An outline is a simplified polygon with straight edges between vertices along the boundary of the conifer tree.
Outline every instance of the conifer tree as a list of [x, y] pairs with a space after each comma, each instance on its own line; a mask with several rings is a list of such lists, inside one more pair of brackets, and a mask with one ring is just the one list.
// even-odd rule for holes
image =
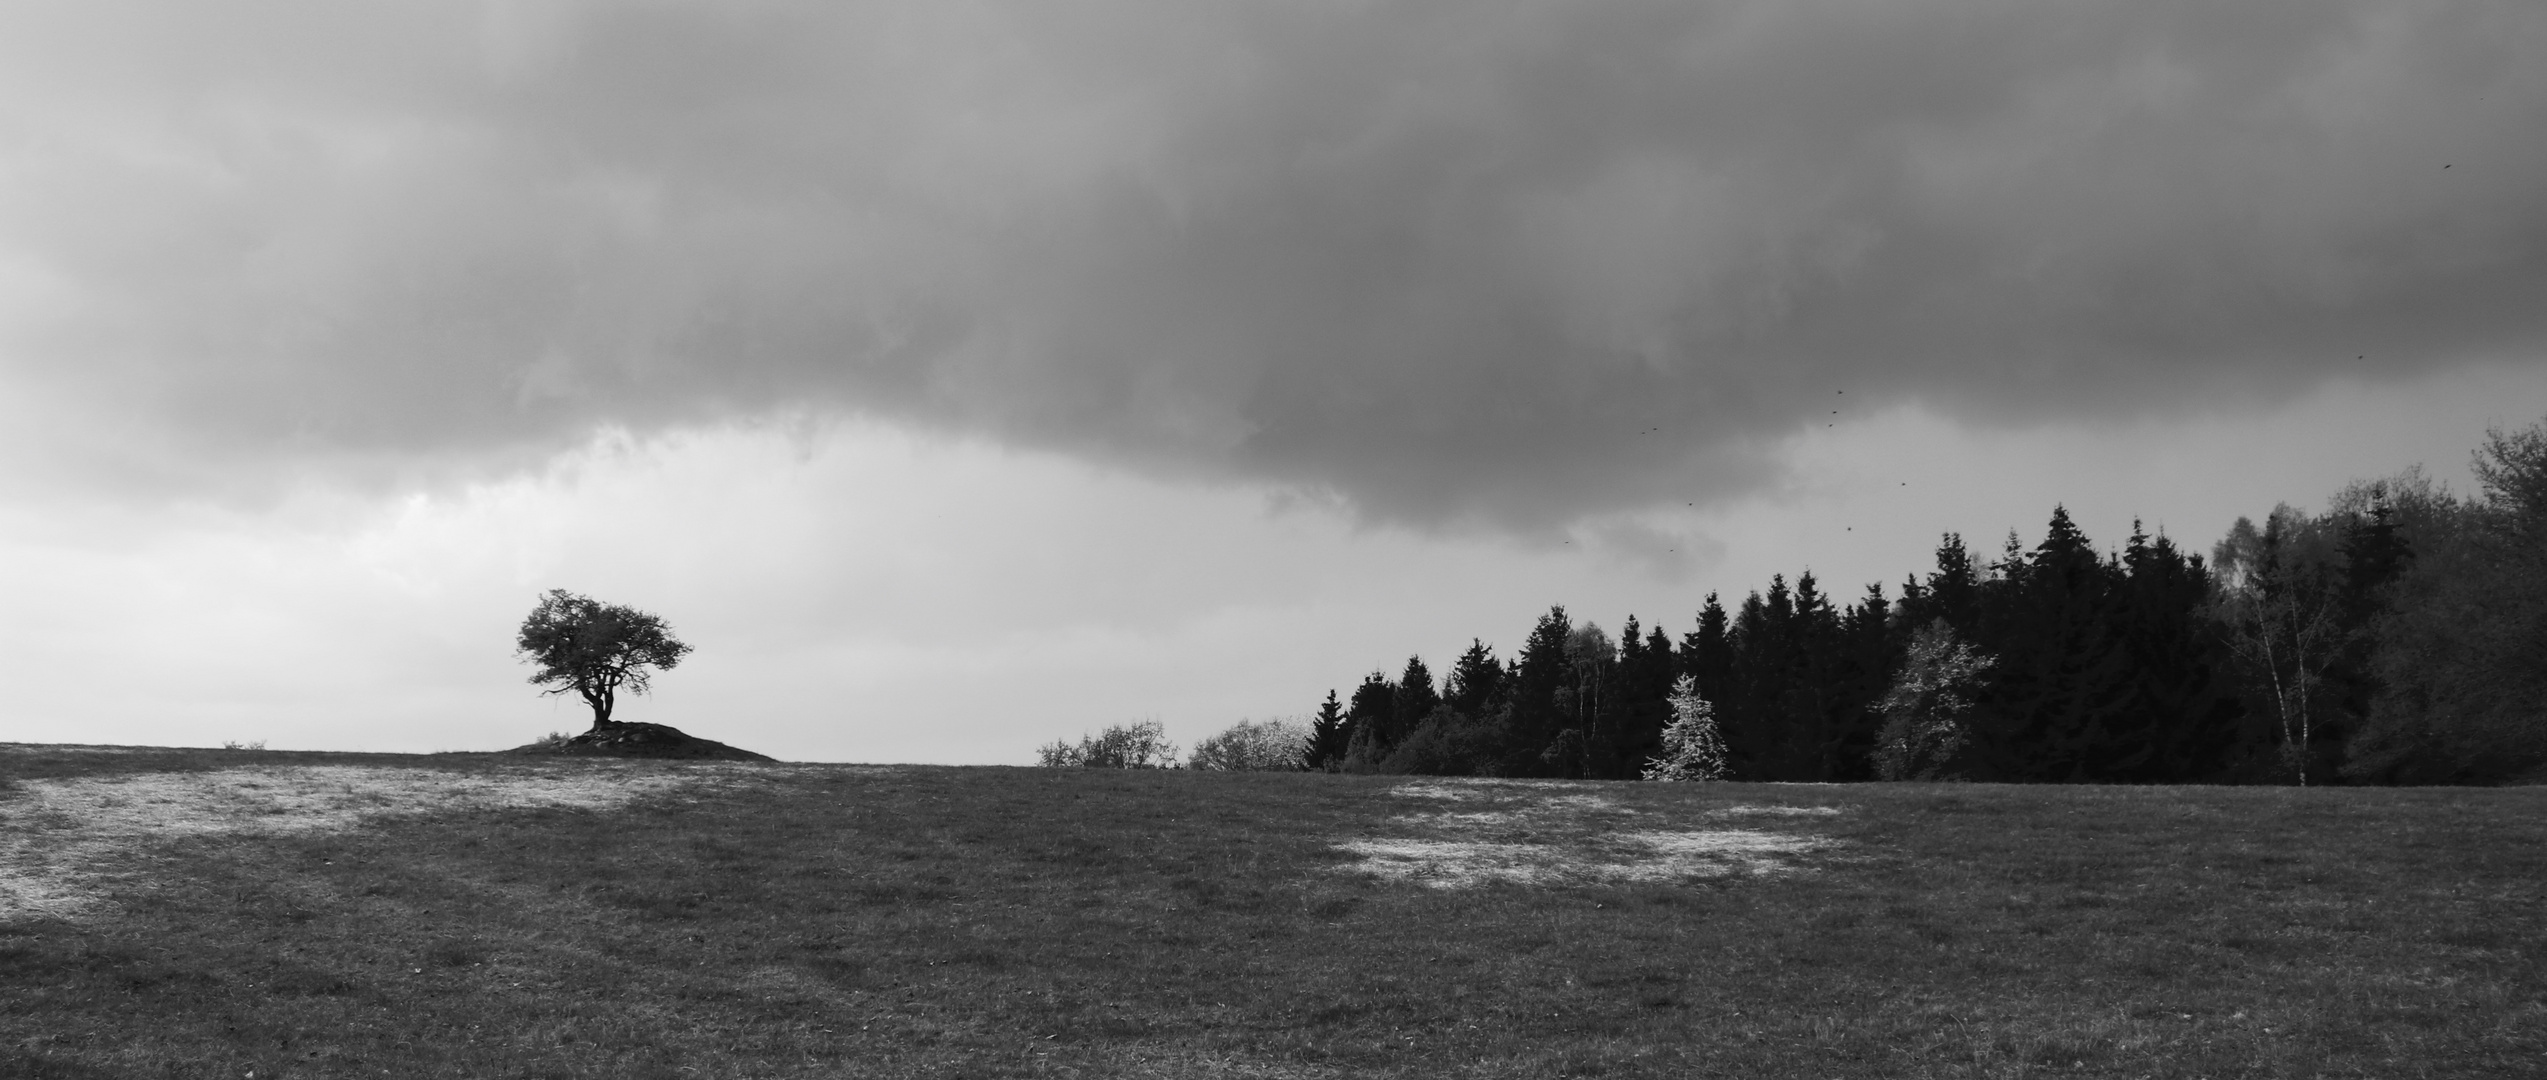
[[1869, 585], [1866, 594], [1840, 614], [1835, 658], [1828, 666], [1834, 678], [1830, 736], [1824, 747], [1823, 779], [1837, 783], [1873, 779], [1872, 757], [1883, 720], [1879, 704], [1899, 663], [1904, 641], [1896, 629], [1892, 606], [1879, 583]]
[[2121, 558], [2124, 573], [2116, 616], [2122, 646], [2129, 658], [2129, 710], [2137, 718], [2131, 729], [2146, 743], [2147, 754], [2122, 753], [2096, 771], [2100, 780], [2130, 782], [2184, 782], [2216, 777], [2229, 767], [2241, 736], [2242, 707], [2232, 681], [2223, 677], [2228, 657], [2203, 614], [2210, 600], [2210, 582], [2200, 557], [2185, 557], [2163, 533], [2151, 539], [2137, 522]]
[[1779, 746], [1781, 733], [1775, 713], [1788, 651], [1784, 646], [1793, 622], [1791, 594], [1782, 574], [1773, 575], [1767, 593], [1751, 592], [1731, 618], [1726, 635], [1728, 659], [1726, 685], [1708, 696], [1728, 754], [1729, 776], [1746, 780], [1779, 780]]
[[1661, 755], [1648, 760], [1641, 776], [1648, 781], [1715, 781], [1725, 779], [1727, 772], [1726, 753], [1710, 703], [1698, 693], [1694, 678], [1684, 674], [1674, 682], [1668, 702], [1673, 717], [1660, 736]]
[[1350, 771], [1376, 767], [1394, 746], [1394, 704], [1397, 688], [1382, 671], [1375, 670], [1366, 676], [1347, 705], [1347, 723], [1352, 731], [1342, 765]]
[[1477, 639], [1472, 639], [1472, 646], [1459, 657], [1446, 681], [1444, 702], [1461, 715], [1476, 718], [1491, 714], [1503, 691], [1505, 668], [1495, 657], [1492, 649]]
[[1543, 776], [1552, 771], [1543, 757], [1564, 727], [1565, 715], [1557, 692], [1568, 684], [1571, 671], [1568, 656], [1572, 624], [1562, 605], [1555, 605], [1538, 620], [1510, 671], [1511, 693], [1503, 740], [1502, 774], [1516, 776]]
[[1332, 771], [1341, 764], [1349, 748], [1352, 735], [1351, 725], [1336, 692], [1332, 688], [1312, 720], [1309, 747], [1303, 766], [1312, 771]]
[[1733, 667], [1729, 617], [1717, 594], [1711, 591], [1706, 597], [1695, 629], [1684, 637], [1680, 651], [1680, 672], [1696, 678], [1698, 691], [1712, 700], [1721, 700], [1730, 690]]
[[1385, 742], [1392, 747], [1399, 743], [1443, 701], [1434, 686], [1432, 676], [1420, 656], [1410, 656], [1404, 671], [1396, 682], [1391, 708], [1391, 724]]
[[1960, 534], [1949, 532], [1943, 535], [1934, 554], [1935, 568], [1930, 574], [1922, 593], [1920, 606], [1906, 605], [1906, 614], [1917, 621], [1913, 625], [1924, 626], [1932, 618], [1944, 618], [1961, 632], [1968, 633], [1977, 628], [1979, 621], [1982, 582], [1980, 573]]
[[1976, 712], [1974, 731], [1985, 780], [2082, 782], [2137, 763], [2126, 758], [2147, 748], [2130, 734], [2128, 660], [2116, 632], [2115, 603], [2117, 568], [2101, 558], [2062, 507], [2055, 507], [2043, 541], [2029, 554], [2011, 533], [2010, 548], [1994, 569], [1998, 579], [1984, 584], [1978, 646], [1996, 657], [1997, 664]]
[[1616, 765], [1615, 778], [1633, 778], [1641, 767], [1640, 763], [1659, 752], [1660, 735], [1671, 719], [1669, 700], [1680, 666], [1670, 638], [1658, 624], [1638, 640], [1639, 622], [1631, 615], [1622, 631], [1616, 682], [1608, 699], [1610, 712], [1604, 723], [1611, 746], [1609, 757]]

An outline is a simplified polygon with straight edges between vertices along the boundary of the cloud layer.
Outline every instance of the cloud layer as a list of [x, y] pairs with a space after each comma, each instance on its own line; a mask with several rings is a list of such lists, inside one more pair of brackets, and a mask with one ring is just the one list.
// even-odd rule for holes
[[2529, 1], [2358, 2], [1471, 3], [940, 0], [907, 4], [121, 4], [19, 5], [0, 41], [0, 408], [92, 472], [179, 486], [328, 460], [423, 465], [569, 446], [601, 424], [657, 428], [761, 414], [845, 412], [939, 425], [1154, 471], [1262, 482], [1340, 499], [1373, 520], [1538, 527], [1641, 502], [1720, 499], [1758, 484], [1777, 438], [1908, 398], [1983, 423], [2173, 408], [2213, 395], [2288, 396], [2325, 379], [2547, 358], [2547, 9]]

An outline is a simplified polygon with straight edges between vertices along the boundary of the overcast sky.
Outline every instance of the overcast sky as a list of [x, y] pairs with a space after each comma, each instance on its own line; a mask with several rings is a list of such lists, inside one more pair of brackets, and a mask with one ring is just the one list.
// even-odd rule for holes
[[624, 712], [793, 759], [1025, 762], [1036, 743], [1146, 716], [1187, 742], [1241, 718], [1291, 715], [1416, 651], [1441, 666], [1474, 635], [1509, 652], [1551, 602], [1613, 629], [1630, 612], [1681, 633], [1708, 590], [1736, 595], [1809, 567], [1844, 595], [1923, 569], [1939, 532], [2033, 538], [2056, 501], [2109, 544], [2140, 518], [2201, 551], [2234, 519], [2419, 462], [2458, 485], [2483, 429], [2547, 417], [2547, 6], [2533, 0], [2130, 2], [928, 0], [908, 3], [76, 3], [0, 7], [0, 739], [417, 750], [507, 747], [586, 718], [524, 685], [510, 634], [541, 589], [561, 586], [661, 612], [699, 651]]

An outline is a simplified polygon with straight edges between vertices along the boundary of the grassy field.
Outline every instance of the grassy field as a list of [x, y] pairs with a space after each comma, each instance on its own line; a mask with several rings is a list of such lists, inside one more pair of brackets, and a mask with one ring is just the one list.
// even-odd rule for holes
[[915, 767], [710, 765], [0, 746], [0, 1077], [1589, 1076], [1866, 1077], [2524, 1076], [2547, 1069], [2547, 789], [2377, 790], [1458, 783], [1371, 777]]

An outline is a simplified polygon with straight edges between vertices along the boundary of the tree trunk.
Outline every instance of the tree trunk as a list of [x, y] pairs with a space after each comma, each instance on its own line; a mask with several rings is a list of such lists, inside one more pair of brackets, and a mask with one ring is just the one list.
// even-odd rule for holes
[[615, 703], [615, 696], [608, 687], [597, 690], [586, 689], [583, 694], [594, 715], [592, 731], [601, 731], [616, 725], [611, 717]]

